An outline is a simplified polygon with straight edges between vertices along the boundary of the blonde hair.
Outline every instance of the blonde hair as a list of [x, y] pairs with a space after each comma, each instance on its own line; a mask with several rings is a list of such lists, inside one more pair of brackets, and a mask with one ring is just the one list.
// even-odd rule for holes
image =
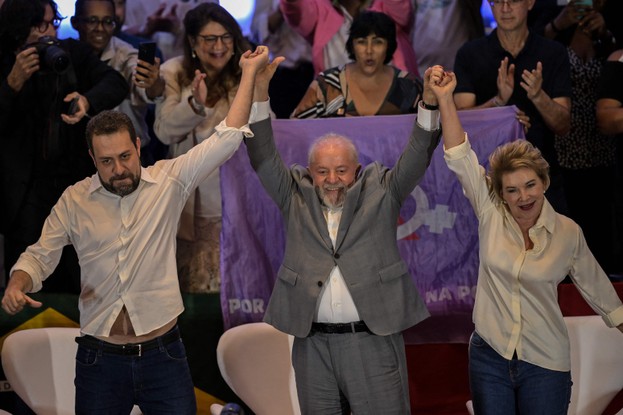
[[550, 182], [549, 171], [549, 164], [543, 157], [540, 150], [524, 139], [520, 139], [497, 147], [489, 157], [489, 183], [491, 192], [502, 201], [502, 178], [505, 174], [513, 172], [521, 168], [527, 168], [533, 170], [543, 183], [545, 190], [549, 187]]

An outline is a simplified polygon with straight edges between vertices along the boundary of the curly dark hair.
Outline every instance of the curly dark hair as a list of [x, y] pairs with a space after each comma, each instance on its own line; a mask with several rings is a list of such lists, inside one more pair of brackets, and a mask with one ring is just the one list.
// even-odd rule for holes
[[0, 9], [0, 56], [4, 56], [15, 53], [26, 41], [32, 28], [38, 26], [44, 21], [45, 13], [45, 8], [48, 4], [52, 9], [55, 19], [64, 19], [59, 13], [57, 4], [52, 0], [5, 0]]
[[397, 46], [396, 33], [396, 29], [395, 24], [391, 18], [382, 12], [368, 11], [362, 11], [354, 18], [350, 28], [349, 36], [346, 45], [346, 51], [350, 59], [354, 61], [355, 57], [353, 46], [354, 39], [359, 38], [364, 38], [372, 34], [377, 36], [386, 40], [388, 44], [384, 64], [389, 63], [392, 59]]
[[240, 83], [241, 72], [239, 61], [243, 53], [251, 47], [244, 37], [240, 26], [232, 15], [220, 5], [213, 3], [203, 3], [186, 13], [184, 20], [185, 35], [183, 65], [184, 71], [181, 82], [184, 87], [192, 82], [196, 70], [204, 71], [198, 58], [194, 57], [189, 38], [196, 39], [203, 27], [212, 21], [221, 24], [234, 38], [234, 54], [223, 70], [214, 78], [205, 77], [205, 81], [208, 88], [207, 102], [215, 101], [224, 96], [227, 97], [230, 90]]

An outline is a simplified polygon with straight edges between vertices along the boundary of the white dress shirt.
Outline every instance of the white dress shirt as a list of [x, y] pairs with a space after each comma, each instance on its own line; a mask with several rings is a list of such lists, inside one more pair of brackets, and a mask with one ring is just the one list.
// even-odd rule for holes
[[[34, 292], [41, 289], [43, 280], [48, 277], [57, 265], [64, 245], [73, 244], [78, 255], [81, 269], [81, 291], [79, 301], [81, 332], [95, 336], [108, 336], [113, 323], [125, 305], [137, 337], [143, 335], [163, 326], [179, 315], [183, 310], [176, 265], [176, 235], [180, 214], [189, 196], [200, 182], [232, 156], [241, 143], [243, 136], [252, 137], [248, 124], [240, 129], [228, 128], [223, 120], [211, 137], [175, 159], [158, 161], [155, 165], [141, 169], [140, 183], [137, 189], [127, 196], [121, 197], [106, 190], [102, 185], [97, 174], [83, 180], [65, 190], [44, 224], [41, 238], [23, 253], [11, 271], [23, 270], [31, 276]], [[251, 121], [256, 115], [258, 106], [254, 105], [251, 112]]]
[[[169, 146], [169, 157], [176, 157], [185, 153], [212, 135], [215, 127], [225, 118], [239, 86], [232, 87], [228, 94], [220, 98], [211, 108], [205, 107], [203, 113], [196, 114], [189, 104], [188, 100], [192, 95], [191, 84], [183, 85], [181, 79], [183, 71], [183, 57], [179, 56], [165, 62], [161, 67], [161, 75], [165, 82], [164, 98], [156, 103], [155, 113], [154, 132], [160, 141]], [[195, 241], [195, 216], [208, 220], [220, 219], [222, 214], [222, 206], [219, 169], [215, 169], [198, 187], [194, 194], [190, 196], [181, 216], [178, 236], [183, 240]]]

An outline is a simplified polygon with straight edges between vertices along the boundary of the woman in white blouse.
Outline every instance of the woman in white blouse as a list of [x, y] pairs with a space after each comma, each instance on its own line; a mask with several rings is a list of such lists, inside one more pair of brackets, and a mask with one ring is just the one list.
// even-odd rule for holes
[[518, 140], [500, 147], [491, 154], [489, 175], [480, 164], [459, 121], [452, 94], [457, 81], [453, 72], [433, 71], [436, 83], [433, 89], [438, 101], [443, 129], [444, 156], [450, 170], [455, 173], [478, 218], [480, 262], [473, 318], [475, 326], [469, 349], [470, 388], [476, 414], [529, 414], [566, 415], [571, 393], [569, 341], [562, 315], [557, 300], [557, 286], [568, 274], [585, 299], [609, 326], [623, 331], [623, 306], [612, 285], [588, 248], [580, 227], [570, 219], [555, 212], [543, 194], [549, 185], [548, 165], [538, 150], [525, 140]]

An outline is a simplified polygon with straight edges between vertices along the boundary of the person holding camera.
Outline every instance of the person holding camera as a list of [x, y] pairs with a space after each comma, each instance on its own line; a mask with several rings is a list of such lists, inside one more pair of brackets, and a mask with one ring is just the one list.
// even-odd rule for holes
[[[84, 137], [87, 118], [121, 103], [128, 93], [128, 84], [120, 74], [99, 60], [86, 45], [72, 39], [59, 40], [55, 37], [61, 20], [56, 3], [52, 0], [5, 0], [0, 9], [0, 132], [0, 164], [2, 212], [0, 223], [0, 230], [5, 236], [5, 260], [7, 264], [15, 263], [20, 253], [37, 240], [45, 219], [56, 201], [66, 187], [94, 172], [93, 162], [88, 158]], [[68, 249], [57, 271], [61, 278], [53, 278], [47, 290], [75, 292], [79, 291], [79, 271], [75, 253]]]

